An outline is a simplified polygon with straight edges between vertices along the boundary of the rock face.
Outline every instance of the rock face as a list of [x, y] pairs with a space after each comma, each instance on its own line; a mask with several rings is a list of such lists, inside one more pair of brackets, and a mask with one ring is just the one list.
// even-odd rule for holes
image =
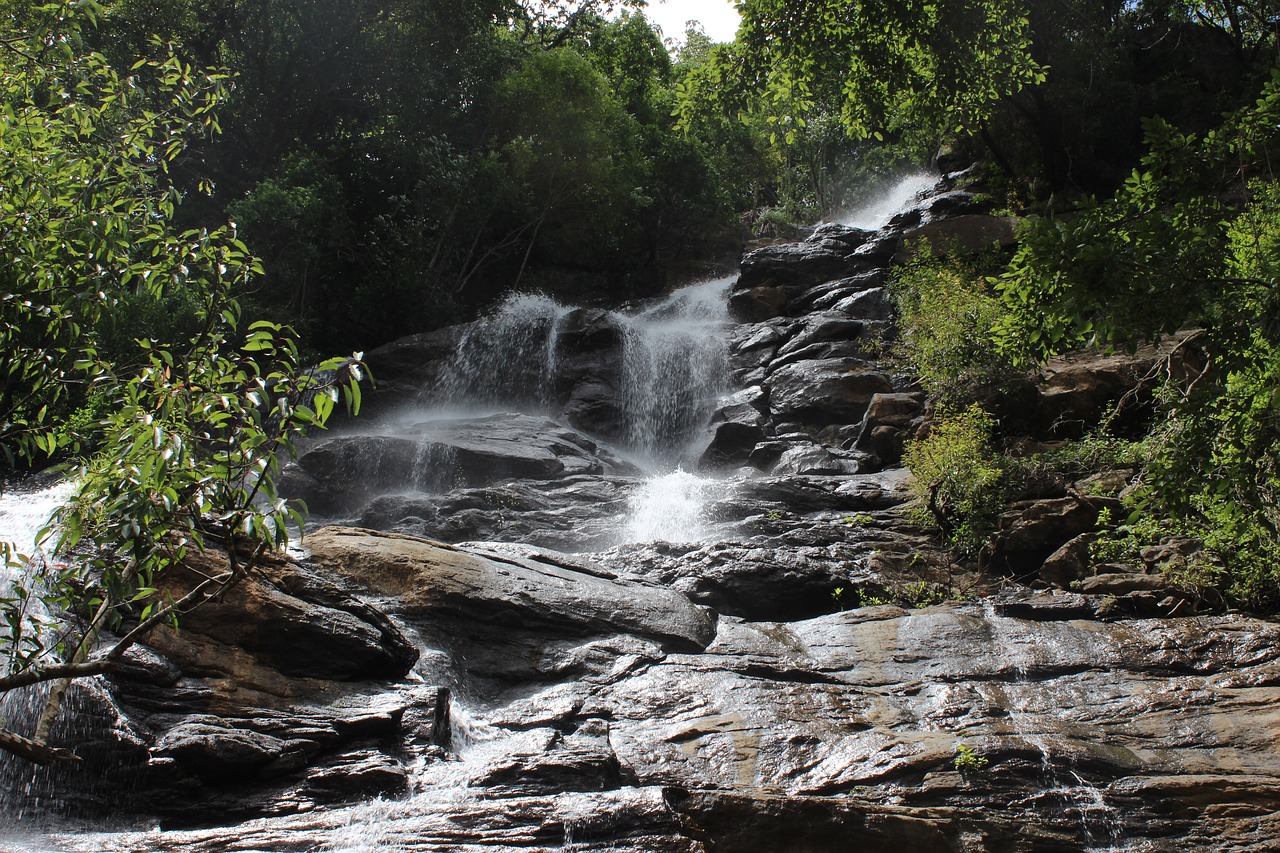
[[[842, 849], [1047, 850], [1088, 848], [1170, 850], [1270, 850], [1280, 798], [1273, 732], [1280, 726], [1280, 628], [1241, 616], [1104, 621], [1091, 595], [1025, 595], [916, 609], [877, 605], [787, 622], [711, 615], [674, 591], [558, 564], [556, 555], [525, 549], [481, 556], [404, 537], [336, 528], [312, 536], [308, 570], [330, 572], [377, 600], [422, 643], [418, 677], [450, 688], [453, 706], [456, 759], [442, 758], [444, 692], [409, 684], [377, 694], [364, 685], [323, 711], [292, 706], [217, 714], [153, 710], [143, 721], [152, 734], [149, 778], [182, 795], [150, 800], [181, 823], [266, 813], [278, 816], [234, 830], [246, 849], [281, 851], [322, 845], [342, 826], [363, 825], [368, 838], [406, 850], [574, 846], [578, 849], [671, 850]], [[62, 841], [69, 849], [149, 850], [161, 835], [78, 835]], [[227, 828], [164, 833], [165, 842], [194, 850], [224, 849]], [[408, 797], [396, 805], [334, 807], [356, 794]], [[210, 673], [204, 689], [226, 691]]]
[[[316, 439], [288, 471], [286, 490], [343, 524], [309, 532], [304, 555], [272, 562], [238, 589], [155, 636], [102, 684], [73, 690], [83, 732], [64, 724], [54, 737], [79, 745], [88, 772], [0, 767], [0, 806], [55, 800], [73, 814], [111, 813], [148, 831], [56, 831], [46, 847], [82, 851], [387, 849], [391, 850], [762, 851], [1271, 851], [1280, 832], [1280, 627], [1240, 615], [1195, 617], [1157, 567], [1194, 559], [1197, 542], [1170, 542], [1131, 565], [1091, 566], [1089, 532], [1114, 499], [1075, 492], [1013, 506], [976, 567], [958, 565], [905, 513], [907, 474], [894, 465], [930, 415], [924, 394], [875, 358], [893, 334], [888, 265], [921, 246], [1006, 244], [1016, 223], [986, 216], [980, 200], [944, 185], [878, 232], [824, 224], [804, 240], [749, 251], [726, 298], [740, 323], [695, 328], [692, 338], [722, 333], [724, 348], [688, 349], [666, 363], [635, 343], [638, 324], [674, 335], [684, 309], [669, 303], [647, 314], [566, 308], [539, 296], [511, 300], [495, 319], [400, 341], [369, 356], [384, 389], [374, 428]], [[1186, 344], [1124, 357], [1062, 359], [1011, 403], [1036, 439], [1061, 439], [1123, 397], [1142, 417], [1142, 378], [1154, 360], [1190, 357]], [[695, 481], [703, 504], [699, 536], [639, 538], [621, 531], [651, 483], [610, 444], [635, 442], [636, 387], [695, 426], [673, 483]], [[478, 408], [505, 402], [465, 384], [489, 373], [538, 413], [427, 417], [421, 397], [465, 390]], [[719, 358], [732, 393], [710, 382], [675, 403], [636, 380]], [[675, 490], [650, 503], [657, 517], [677, 515], [689, 493]], [[470, 346], [471, 374], [454, 374], [457, 352]]]
[[546, 627], [574, 632], [621, 631], [643, 636], [675, 648], [701, 650], [715, 636], [715, 620], [677, 593], [600, 574], [588, 573], [534, 558], [482, 556], [412, 538], [348, 528], [325, 528], [308, 538], [314, 564], [395, 601], [396, 612], [434, 620], [463, 618], [469, 621], [501, 621], [507, 628]]
[[433, 494], [457, 487], [483, 487], [517, 480], [544, 481], [562, 480], [576, 475], [635, 474], [638, 470], [584, 434], [549, 419], [515, 412], [476, 418], [421, 420], [403, 416], [379, 424], [388, 434], [349, 434], [316, 441], [304, 448], [296, 464], [286, 471], [283, 487], [288, 493], [306, 500], [313, 514], [336, 515], [357, 513], [375, 499], [390, 494]]

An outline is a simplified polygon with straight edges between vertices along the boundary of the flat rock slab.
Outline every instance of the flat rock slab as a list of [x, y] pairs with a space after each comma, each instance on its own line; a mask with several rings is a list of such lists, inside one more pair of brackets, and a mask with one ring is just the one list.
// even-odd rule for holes
[[414, 618], [444, 615], [451, 619], [493, 620], [512, 626], [551, 626], [581, 634], [600, 631], [619, 631], [655, 638], [675, 648], [700, 651], [716, 636], [716, 618], [679, 593], [655, 586], [585, 572], [515, 555], [504, 559], [481, 556], [427, 540], [355, 528], [328, 527], [311, 534], [306, 541], [313, 564], [342, 575], [374, 593], [396, 599], [391, 609]]
[[639, 470], [581, 432], [543, 416], [508, 413], [473, 418], [419, 419], [403, 413], [370, 425], [367, 432], [342, 434], [313, 441], [285, 472], [281, 489], [285, 494], [305, 500], [313, 511], [326, 515], [356, 512], [381, 495], [403, 493], [439, 493], [458, 486], [479, 487], [504, 483], [514, 479], [552, 480], [579, 475], [636, 475]]

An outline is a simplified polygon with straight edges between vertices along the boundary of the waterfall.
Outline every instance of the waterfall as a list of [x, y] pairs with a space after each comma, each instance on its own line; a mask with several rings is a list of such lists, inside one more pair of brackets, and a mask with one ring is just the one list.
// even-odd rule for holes
[[[0, 566], [0, 595], [7, 598], [16, 594], [33, 592], [42, 582], [40, 575], [47, 556], [40, 552], [38, 538], [40, 530], [47, 524], [52, 513], [69, 498], [76, 486], [73, 482], [61, 482], [43, 489], [13, 491], [0, 495], [0, 541], [9, 543], [17, 554], [26, 555], [29, 559]], [[23, 632], [39, 632], [49, 620], [49, 615], [37, 597], [30, 597], [27, 601], [22, 622]], [[12, 637], [11, 628], [8, 624], [0, 624], [0, 638], [6, 646]], [[0, 674], [9, 673], [13, 661], [7, 658], [0, 660]], [[5, 709], [0, 704], [0, 714]]]
[[[441, 408], [554, 413], [582, 380], [585, 358], [587, 381], [612, 387], [617, 420], [611, 439], [621, 443], [619, 449], [653, 476], [632, 495], [630, 515], [617, 527], [629, 541], [693, 541], [706, 534], [702, 511], [714, 481], [680, 471], [676, 465], [729, 386], [728, 349], [729, 328], [728, 291], [736, 277], [730, 276], [681, 287], [663, 298], [614, 312], [594, 312], [567, 306], [539, 293], [510, 295], [492, 314], [471, 325], [437, 383], [434, 397]], [[425, 442], [414, 469], [417, 486], [442, 485], [431, 472], [438, 460]], [[581, 343], [566, 343], [567, 328], [580, 333], [585, 326], [591, 341], [584, 356]]]
[[565, 319], [572, 310], [541, 293], [519, 293], [510, 296], [491, 314], [474, 323], [459, 344], [437, 385], [436, 391], [443, 402], [492, 408], [497, 403], [545, 410], [550, 404], [557, 361], [557, 341]]
[[904, 177], [885, 192], [876, 195], [874, 199], [855, 209], [841, 215], [837, 220], [838, 224], [869, 230], [877, 230], [884, 226], [891, 217], [905, 209], [922, 194], [934, 188], [938, 182], [937, 175], [925, 173], [916, 173]]
[[[16, 553], [29, 557], [24, 562], [0, 563], [0, 597], [26, 596], [20, 622], [24, 635], [39, 637], [52, 629], [53, 619], [37, 592], [43, 582], [40, 575], [48, 557], [39, 550], [39, 534], [56, 508], [66, 501], [75, 489], [75, 483], [65, 481], [46, 488], [12, 491], [0, 495], [0, 540], [10, 544]], [[0, 818], [22, 818], [24, 807], [37, 800], [46, 787], [43, 771], [0, 751]], [[0, 722], [7, 728], [26, 735], [33, 729], [47, 701], [49, 685], [39, 684], [0, 693]], [[9, 624], [0, 622], [0, 644], [7, 653], [0, 660], [0, 674], [10, 674], [14, 665], [13, 630]], [[48, 646], [54, 638], [44, 637], [41, 642]]]
[[734, 279], [724, 278], [682, 288], [659, 303], [632, 315], [618, 315], [624, 333], [620, 403], [626, 427], [625, 438], [632, 449], [660, 467], [679, 456], [695, 430], [702, 426], [719, 396], [727, 391], [727, 331], [730, 325], [726, 294]]
[[[704, 423], [719, 396], [727, 390], [728, 290], [735, 278], [727, 277], [679, 288], [664, 299], [629, 310], [609, 312], [602, 324], [618, 330], [622, 350], [615, 377], [622, 443], [645, 463], [669, 469], [697, 428]], [[539, 294], [518, 294], [507, 298], [494, 313], [476, 322], [465, 335], [436, 385], [435, 393], [439, 404], [492, 410], [496, 407], [525, 411], [547, 411], [555, 408], [556, 381], [561, 359], [561, 337], [568, 319], [578, 310]]]

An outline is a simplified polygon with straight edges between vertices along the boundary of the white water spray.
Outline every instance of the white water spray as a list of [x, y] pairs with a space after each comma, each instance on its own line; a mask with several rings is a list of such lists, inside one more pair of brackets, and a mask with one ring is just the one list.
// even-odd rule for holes
[[661, 302], [635, 314], [618, 316], [624, 332], [620, 403], [626, 429], [625, 437], [631, 448], [662, 468], [682, 453], [693, 432], [705, 422], [717, 398], [726, 391], [728, 379], [727, 331], [730, 325], [726, 294], [734, 278], [723, 278], [679, 289]]
[[938, 182], [938, 176], [926, 173], [918, 173], [904, 177], [886, 192], [878, 194], [873, 200], [854, 210], [844, 214], [837, 220], [839, 224], [867, 230], [877, 230], [886, 225], [891, 218], [915, 201], [924, 193], [934, 188]]
[[678, 543], [696, 542], [704, 539], [710, 534], [710, 525], [706, 515], [706, 508], [709, 502], [719, 491], [720, 482], [678, 470], [671, 473], [651, 477], [641, 484], [630, 500], [630, 518], [626, 533], [626, 541], [637, 543], [659, 541]]
[[557, 343], [564, 321], [572, 310], [541, 293], [521, 293], [509, 296], [494, 313], [476, 322], [461, 341], [438, 383], [437, 392], [443, 402], [467, 405], [517, 404], [538, 409], [546, 407], [551, 401], [558, 356]]

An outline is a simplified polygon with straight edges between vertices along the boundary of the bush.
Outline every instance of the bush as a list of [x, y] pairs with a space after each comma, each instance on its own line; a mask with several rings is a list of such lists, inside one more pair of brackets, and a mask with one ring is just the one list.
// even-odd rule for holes
[[912, 260], [898, 268], [889, 288], [898, 311], [900, 336], [896, 355], [917, 374], [924, 389], [939, 403], [959, 409], [980, 398], [985, 392], [1021, 374], [1008, 355], [997, 348], [991, 331], [1006, 311], [987, 283], [985, 273], [1000, 261], [992, 255], [969, 260], [952, 257], [934, 258], [925, 245]]
[[1008, 490], [1005, 466], [989, 449], [995, 423], [978, 405], [972, 405], [966, 410], [943, 417], [925, 438], [907, 443], [903, 462], [913, 475], [911, 489], [917, 500], [916, 515], [922, 522], [936, 524], [959, 553], [969, 555], [976, 553], [994, 527], [996, 519], [1004, 506]]

